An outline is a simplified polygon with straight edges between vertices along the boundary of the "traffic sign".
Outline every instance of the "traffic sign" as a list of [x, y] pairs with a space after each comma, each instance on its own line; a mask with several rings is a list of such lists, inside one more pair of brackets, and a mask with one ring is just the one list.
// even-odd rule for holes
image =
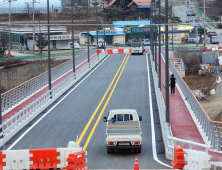
[[194, 26], [194, 28], [204, 28], [201, 26]]

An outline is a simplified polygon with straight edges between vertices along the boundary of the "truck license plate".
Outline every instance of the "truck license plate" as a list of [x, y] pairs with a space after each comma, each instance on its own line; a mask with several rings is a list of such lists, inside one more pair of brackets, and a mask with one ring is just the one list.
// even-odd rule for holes
[[118, 143], [118, 145], [130, 145], [130, 143]]

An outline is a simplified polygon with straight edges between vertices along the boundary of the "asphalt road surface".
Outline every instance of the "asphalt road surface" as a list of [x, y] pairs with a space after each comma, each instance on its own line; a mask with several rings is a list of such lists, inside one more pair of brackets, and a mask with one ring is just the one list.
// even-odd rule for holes
[[[44, 111], [11, 139], [5, 146], [5, 149], [36, 149], [66, 147], [69, 141], [75, 141], [78, 135], [80, 144], [87, 152], [87, 166], [91, 169], [133, 169], [134, 166], [135, 156], [138, 156], [140, 169], [169, 169], [166, 165], [170, 166], [170, 161], [165, 159], [163, 141], [161, 132], [157, 105], [154, 90], [151, 69], [149, 69], [150, 75], [148, 79], [148, 61], [146, 55], [111, 54], [106, 58], [91, 72], [59, 98], [56, 102]], [[139, 115], [143, 117], [141, 124], [141, 128], [143, 133], [142, 154], [135, 153], [131, 150], [117, 150], [112, 154], [107, 154], [106, 148], [105, 135], [106, 123], [102, 121], [103, 116], [107, 116], [108, 111], [112, 109], [136, 109]], [[155, 135], [151, 131], [152, 127], [150, 114], [154, 115], [154, 125]], [[85, 128], [91, 117], [92, 120], [87, 129]], [[148, 82], [151, 82], [151, 89], [149, 89]], [[152, 103], [153, 110], [149, 111]], [[148, 94], [151, 93], [151, 101]], [[155, 155], [158, 157], [154, 160]]]

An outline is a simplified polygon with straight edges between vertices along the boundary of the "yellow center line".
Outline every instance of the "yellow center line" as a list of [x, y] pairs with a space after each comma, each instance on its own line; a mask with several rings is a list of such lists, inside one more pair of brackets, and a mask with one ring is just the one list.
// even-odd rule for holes
[[117, 80], [116, 81], [114, 86], [110, 94], [109, 95], [108, 99], [107, 99], [105, 104], [101, 112], [100, 113], [100, 114], [96, 122], [93, 127], [93, 128], [90, 133], [84, 146], [83, 149], [85, 151], [88, 145], [95, 130], [101, 118], [101, 116], [102, 116], [105, 109], [111, 97], [118, 82], [124, 69], [127, 62], [129, 58], [130, 54], [129, 55], [119, 75]]
[[122, 62], [112, 81], [104, 95], [99, 104], [93, 113], [90, 119], [84, 129], [80, 136], [80, 137], [77, 142], [79, 145], [81, 141], [85, 134], [88, 129], [88, 128], [90, 125], [97, 112], [105, 98], [111, 87], [119, 72], [128, 54], [129, 53], [127, 53]]

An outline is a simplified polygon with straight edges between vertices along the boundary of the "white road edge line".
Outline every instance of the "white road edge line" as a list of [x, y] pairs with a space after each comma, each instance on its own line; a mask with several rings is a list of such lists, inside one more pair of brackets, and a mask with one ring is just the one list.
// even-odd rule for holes
[[158, 159], [156, 149], [155, 130], [154, 125], [153, 110], [152, 101], [151, 90], [150, 79], [149, 66], [149, 62], [147, 57], [147, 53], [146, 56], [147, 65], [148, 81], [149, 94], [150, 108], [150, 115], [151, 125], [152, 141], [152, 145], [153, 157], [155, 161], [165, 166], [173, 169], [172, 167], [162, 162]]
[[87, 78], [103, 63], [109, 56], [109, 55], [97, 66], [96, 66], [94, 70], [93, 70], [82, 80], [67, 94], [57, 103], [47, 112], [39, 119], [28, 129], [11, 145], [7, 150], [11, 150], [26, 134], [34, 127], [46, 116], [59, 104], [71, 93]]

